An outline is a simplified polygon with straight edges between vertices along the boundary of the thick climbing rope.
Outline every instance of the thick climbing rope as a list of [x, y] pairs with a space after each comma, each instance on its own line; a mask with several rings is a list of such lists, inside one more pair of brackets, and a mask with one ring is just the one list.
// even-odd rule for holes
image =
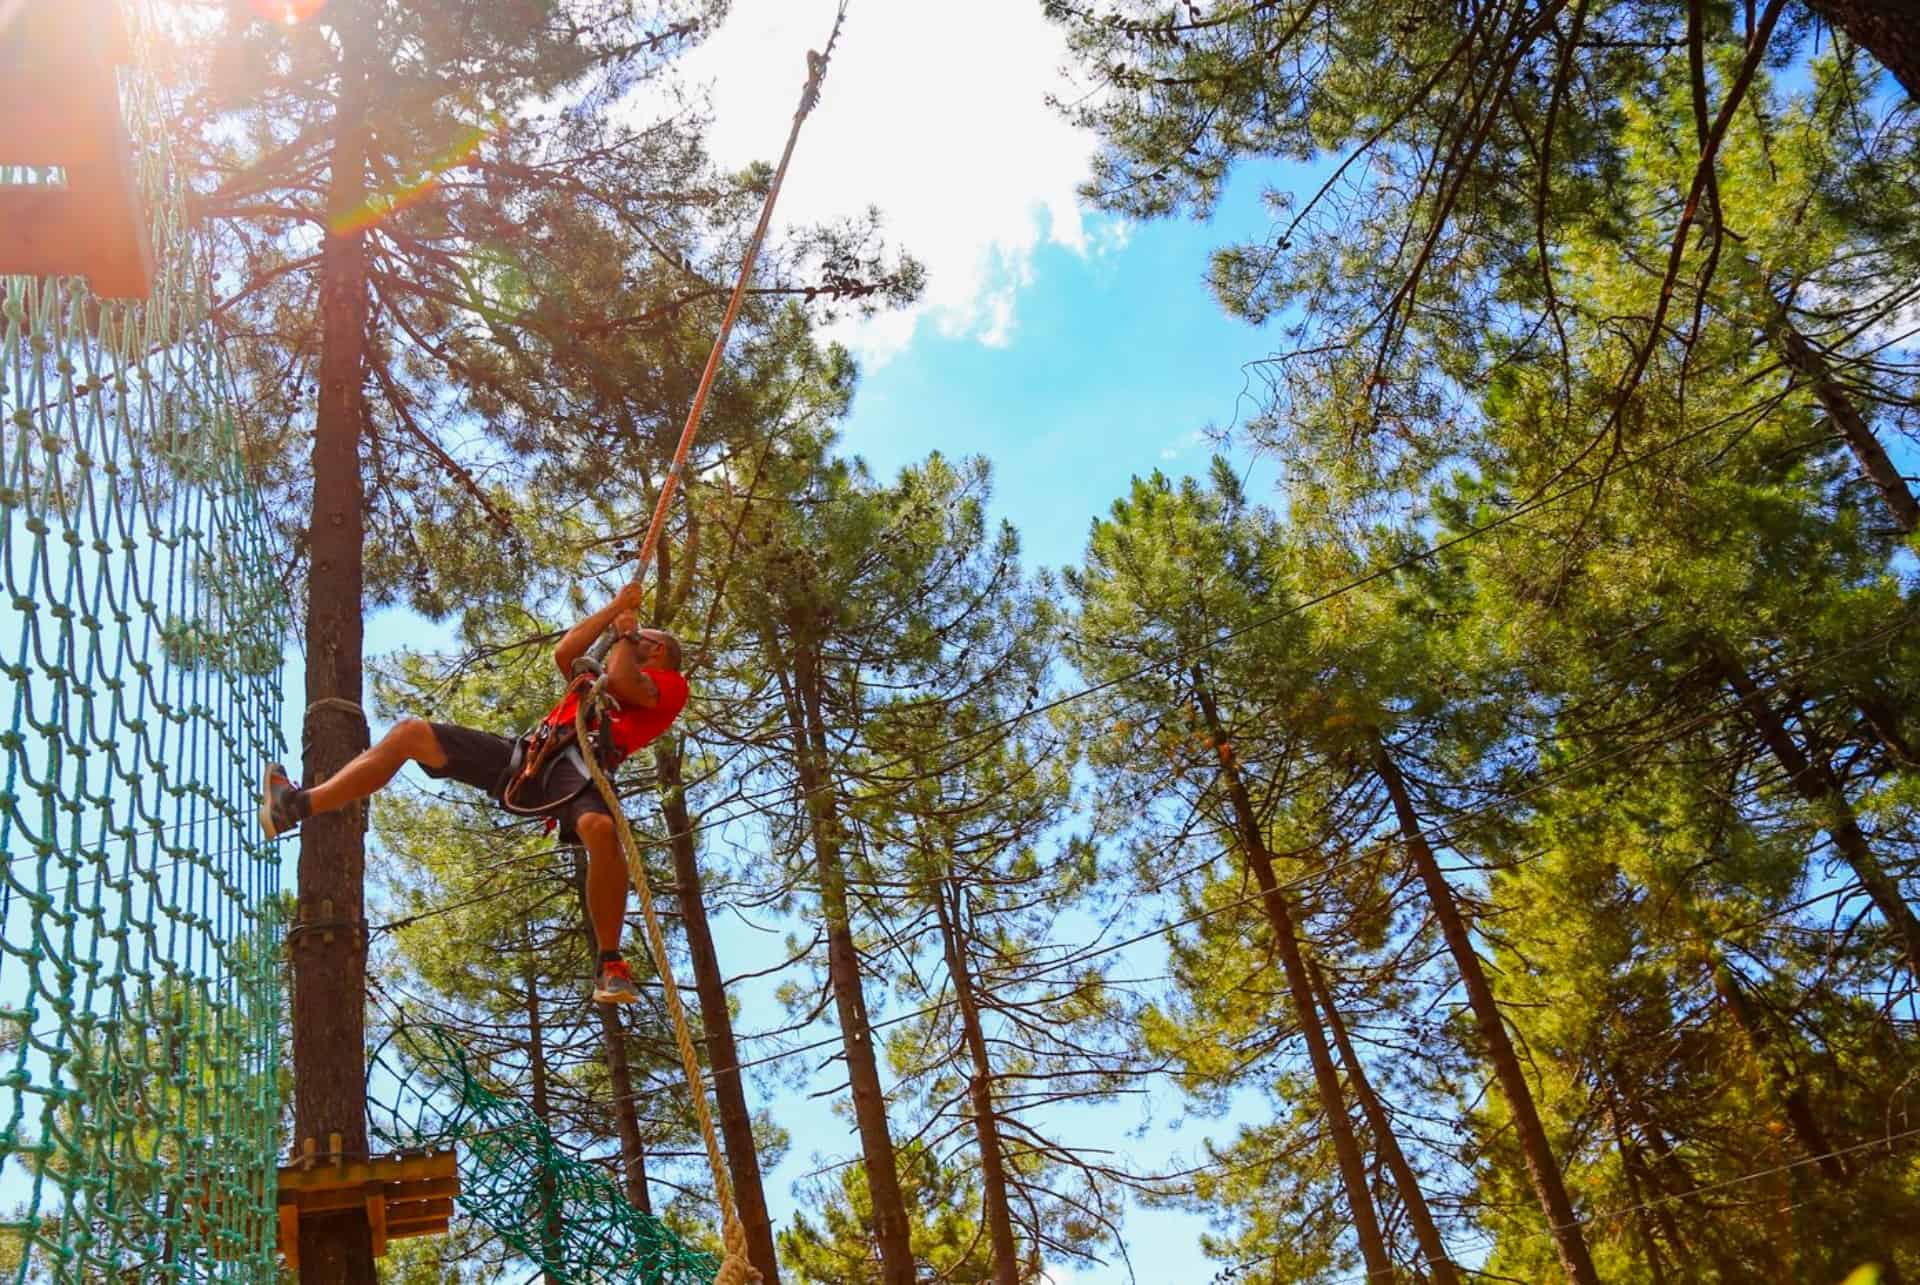
[[773, 177], [756, 226], [680, 436], [671, 464], [662, 482], [643, 544], [638, 552], [636, 582], [643, 578], [653, 556], [701, 419], [709, 392], [718, 372], [731, 331], [739, 313], [760, 248], [763, 243], [804, 122], [815, 104], [847, 10], [843, 1], [824, 52], [808, 51], [808, 75], [785, 147]]
[[[587, 726], [590, 699], [576, 703], [576, 736], [595, 786], [613, 817], [630, 880], [638, 893], [649, 945], [663, 989], [709, 1164], [720, 1217], [724, 1255], [714, 1285], [743, 1285], [763, 1279], [749, 1259], [746, 1234], [734, 1203], [728, 1171], [711, 1110], [695, 1041], [673, 974], [661, 923], [641, 856], [615, 790], [594, 753]], [[824, 51], [808, 53], [808, 73], [792, 125], [669, 468], [663, 481], [637, 561], [636, 583], [645, 578], [700, 423], [705, 404], [743, 300], [802, 127], [815, 104], [846, 13], [842, 3]], [[593, 690], [596, 698], [606, 683], [603, 675]]]
[[[144, 302], [95, 299], [78, 278], [0, 276], [0, 659], [8, 707], [0, 731], [0, 1169], [9, 1178], [0, 1224], [4, 1282], [269, 1281], [276, 1279], [274, 1193], [280, 1123], [277, 923], [279, 861], [253, 824], [250, 780], [255, 763], [282, 755], [280, 665], [287, 615], [267, 522], [251, 481], [204, 289], [203, 257], [165, 127], [177, 114], [145, 60], [165, 45], [144, 0], [121, 0], [133, 63], [120, 82], [134, 177], [146, 209], [155, 274]], [[0, 186], [47, 182], [46, 172], [0, 166]]]

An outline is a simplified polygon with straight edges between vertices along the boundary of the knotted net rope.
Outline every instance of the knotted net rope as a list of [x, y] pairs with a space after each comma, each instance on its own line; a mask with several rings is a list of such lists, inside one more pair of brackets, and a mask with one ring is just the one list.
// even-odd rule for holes
[[[5, 1281], [273, 1281], [277, 1142], [277, 861], [251, 820], [251, 774], [259, 761], [280, 756], [280, 671], [286, 612], [260, 502], [249, 480], [217, 340], [207, 320], [204, 265], [162, 123], [174, 115], [149, 69], [137, 64], [121, 73], [121, 100], [157, 273], [148, 300], [96, 300], [80, 278], [0, 277], [0, 663], [7, 705], [0, 733], [0, 1274]], [[147, 4], [128, 0], [120, 8], [137, 59], [156, 44]], [[0, 185], [48, 184], [61, 177], [46, 168], [0, 167]]]
[[549, 1127], [522, 1101], [496, 1085], [454, 1034], [441, 1026], [403, 1026], [372, 1059], [369, 1077], [370, 1131], [383, 1145], [403, 1150], [457, 1146], [461, 1185], [457, 1201], [463, 1213], [485, 1224], [549, 1279], [603, 1285], [708, 1285], [722, 1268], [714, 1255], [690, 1247], [663, 1222], [631, 1204], [606, 1168], [580, 1159], [556, 1141]]

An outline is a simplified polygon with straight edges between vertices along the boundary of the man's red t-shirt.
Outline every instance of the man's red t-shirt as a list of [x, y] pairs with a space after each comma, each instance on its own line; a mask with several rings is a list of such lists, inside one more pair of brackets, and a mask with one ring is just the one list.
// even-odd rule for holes
[[[666, 731], [684, 708], [689, 694], [688, 683], [679, 672], [650, 668], [640, 671], [653, 680], [658, 693], [658, 701], [653, 708], [619, 706], [613, 716], [611, 734], [620, 761], [651, 742]], [[574, 722], [578, 699], [577, 693], [570, 692], [546, 719], [548, 725], [571, 726]], [[609, 769], [617, 764], [602, 765]]]

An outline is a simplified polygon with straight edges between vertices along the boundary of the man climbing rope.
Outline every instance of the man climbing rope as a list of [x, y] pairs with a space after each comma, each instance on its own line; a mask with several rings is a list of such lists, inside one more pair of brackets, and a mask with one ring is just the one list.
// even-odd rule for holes
[[[583, 843], [589, 854], [586, 896], [600, 955], [592, 998], [603, 1003], [631, 1003], [639, 997], [619, 948], [627, 902], [627, 874], [613, 819], [571, 741], [583, 683], [575, 679], [565, 698], [529, 737], [514, 738], [452, 724], [407, 717], [322, 784], [295, 788], [280, 764], [267, 766], [259, 817], [268, 838], [280, 837], [309, 816], [341, 809], [382, 789], [408, 760], [418, 763], [429, 777], [454, 780], [483, 789], [495, 803], [517, 812], [547, 814], [558, 825], [561, 841]], [[638, 628], [636, 613], [643, 591], [637, 583], [627, 585], [608, 605], [568, 630], [553, 654], [561, 673], [574, 679], [574, 667], [611, 623], [617, 638], [606, 659], [605, 691], [613, 706], [594, 750], [604, 771], [667, 731], [689, 698], [678, 640], [664, 630]], [[529, 754], [535, 769], [525, 770]]]

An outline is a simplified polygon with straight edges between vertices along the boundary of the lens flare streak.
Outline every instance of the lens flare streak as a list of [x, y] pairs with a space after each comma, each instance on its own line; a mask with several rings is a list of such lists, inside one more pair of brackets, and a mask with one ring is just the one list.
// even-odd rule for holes
[[504, 133], [507, 123], [504, 114], [495, 112], [486, 123], [464, 133], [430, 162], [417, 176], [381, 191], [371, 193], [356, 207], [330, 220], [329, 229], [333, 235], [351, 235], [364, 231], [425, 198], [436, 188], [441, 176], [470, 162], [486, 140]]

